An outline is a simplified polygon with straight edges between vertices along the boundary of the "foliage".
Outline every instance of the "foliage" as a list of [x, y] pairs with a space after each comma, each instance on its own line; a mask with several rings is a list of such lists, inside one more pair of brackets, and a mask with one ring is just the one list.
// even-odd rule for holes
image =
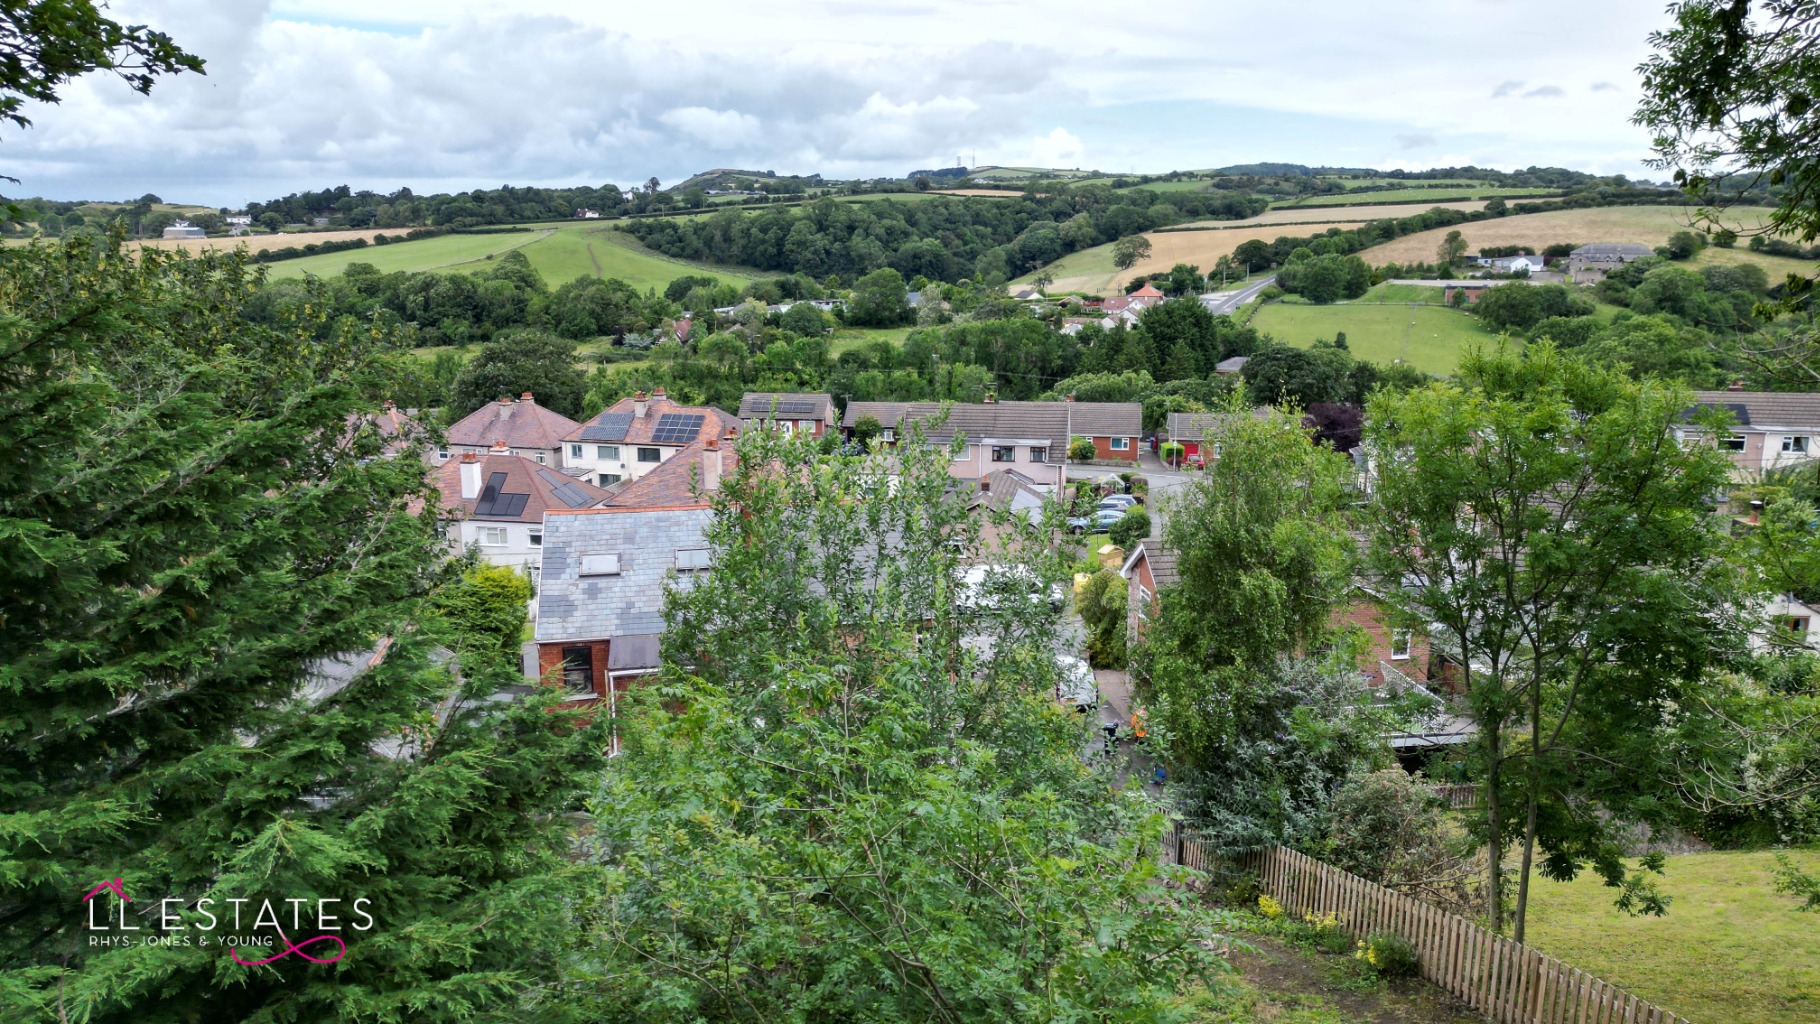
[[1067, 453], [1070, 461], [1079, 462], [1088, 462], [1097, 458], [1097, 449], [1092, 438], [1076, 436], [1070, 439]]
[[1417, 976], [1420, 965], [1416, 950], [1407, 940], [1392, 932], [1379, 931], [1373, 933], [1357, 944], [1355, 957], [1367, 965], [1378, 975], [1385, 978], [1405, 978]]
[[456, 419], [500, 398], [532, 393], [540, 405], [573, 419], [582, 415], [582, 400], [588, 382], [576, 365], [574, 343], [545, 332], [526, 329], [508, 332], [482, 347], [478, 354], [468, 362], [454, 382], [451, 410]]
[[1431, 789], [1398, 767], [1350, 777], [1335, 793], [1330, 807], [1322, 858], [1334, 866], [1427, 903], [1470, 915], [1483, 908], [1472, 885], [1479, 866], [1456, 850], [1457, 839], [1444, 807]]
[[1820, 880], [1804, 872], [1785, 854], [1777, 854], [1775, 892], [1795, 897], [1803, 901], [1797, 909], [1804, 911], [1820, 910]]
[[621, 700], [625, 747], [590, 809], [598, 831], [588, 852], [608, 873], [590, 933], [595, 953], [576, 978], [584, 1015], [671, 1021], [1083, 1019], [1098, 1015], [1180, 1021], [1176, 985], [1220, 966], [1199, 945], [1201, 915], [1188, 892], [1155, 884], [1184, 874], [1156, 863], [1164, 820], [1138, 793], [1118, 793], [1078, 759], [1087, 726], [1053, 702], [1057, 616], [1017, 600], [956, 601], [965, 557], [1059, 581], [1062, 566], [1031, 547], [988, 548], [961, 497], [949, 492], [945, 453], [908, 437], [892, 459], [821, 454], [810, 440], [761, 431], [740, 438], [738, 468], [723, 480], [709, 528], [715, 571], [669, 593], [662, 673]]
[[532, 597], [531, 579], [515, 568], [477, 561], [443, 585], [433, 594], [432, 605], [449, 626], [463, 665], [492, 665], [511, 672], [517, 667], [527, 619], [527, 606]]
[[1171, 465], [1178, 465], [1185, 454], [1185, 448], [1181, 443], [1173, 441], [1163, 442], [1159, 449], [1159, 454], [1162, 460]]
[[[507, 679], [466, 663], [458, 680], [419, 627], [444, 557], [418, 448], [389, 459], [373, 421], [399, 341], [379, 331], [299, 316], [261, 325], [243, 316], [254, 281], [243, 258], [122, 251], [117, 240], [97, 248], [83, 241], [9, 249], [0, 265], [0, 422], [9, 464], [0, 479], [0, 827], [0, 1016], [8, 1020], [177, 1021], [212, 1019], [470, 1020], [520, 1013], [552, 977], [574, 929], [567, 914], [592, 888], [568, 861], [565, 816], [596, 762], [599, 735], [542, 699], [500, 704], [485, 700]], [[195, 935], [199, 898], [369, 898], [375, 929], [343, 931], [348, 953], [332, 970], [288, 962], [247, 971], [197, 943], [102, 948], [88, 944], [78, 897], [103, 878], [122, 878], [143, 935], [163, 934], [162, 899]]]
[[910, 322], [912, 314], [906, 298], [907, 291], [903, 276], [896, 269], [882, 268], [859, 279], [854, 286], [851, 299], [846, 308], [846, 321], [857, 326], [890, 327]]
[[1149, 536], [1152, 526], [1150, 515], [1142, 507], [1134, 507], [1108, 529], [1108, 537], [1113, 543], [1121, 548], [1130, 550]]
[[1370, 289], [1372, 282], [1371, 268], [1358, 256], [1330, 253], [1302, 259], [1292, 259], [1280, 268], [1277, 275], [1277, 283], [1285, 292], [1297, 294], [1316, 304], [1326, 304], [1345, 299], [1359, 298]]
[[1076, 595], [1077, 609], [1086, 628], [1089, 661], [1095, 668], [1125, 669], [1128, 658], [1128, 587], [1122, 576], [1113, 570], [1103, 568], [1094, 572]]
[[1344, 403], [1355, 398], [1351, 374], [1355, 364], [1348, 351], [1328, 345], [1318, 345], [1308, 350], [1284, 345], [1271, 345], [1251, 356], [1240, 370], [1251, 399], [1258, 404], [1304, 407], [1316, 404]]
[[1570, 878], [1586, 864], [1648, 912], [1661, 907], [1643, 880], [1624, 871], [1614, 830], [1620, 822], [1661, 817], [1660, 791], [1649, 785], [1663, 723], [1658, 708], [1685, 699], [1709, 667], [1739, 650], [1729, 610], [1740, 605], [1740, 584], [1725, 562], [1726, 539], [1704, 504], [1727, 480], [1727, 462], [1712, 446], [1665, 444], [1690, 403], [1686, 391], [1655, 381], [1636, 382], [1535, 343], [1521, 358], [1502, 349], [1469, 357], [1459, 383], [1372, 397], [1365, 442], [1378, 456], [1378, 477], [1369, 511], [1372, 571], [1387, 582], [1385, 601], [1404, 622], [1429, 624], [1435, 642], [1460, 669], [1466, 713], [1478, 729], [1465, 763], [1485, 793], [1485, 813], [1472, 827], [1491, 854], [1487, 873], [1494, 925], [1501, 923], [1502, 851], [1514, 842], [1521, 854], [1514, 934], [1522, 938], [1533, 857], [1539, 845], [1549, 877]]

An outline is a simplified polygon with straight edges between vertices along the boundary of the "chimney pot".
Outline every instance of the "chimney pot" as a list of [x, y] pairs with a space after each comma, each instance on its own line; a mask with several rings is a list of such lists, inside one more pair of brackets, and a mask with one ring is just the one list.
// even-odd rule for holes
[[497, 401], [504, 406], [509, 406], [513, 404], [512, 399], [508, 396], [503, 396]]
[[461, 491], [461, 497], [465, 500], [477, 499], [481, 491], [481, 467], [478, 456], [473, 451], [461, 454], [459, 467]]
[[666, 397], [666, 392], [664, 388], [658, 386], [652, 393], [652, 397], [655, 399], [662, 399]]
[[1744, 391], [1744, 383], [1742, 379], [1735, 379], [1729, 386], [1727, 390], [1730, 392], [1740, 392]]
[[501, 439], [495, 441], [491, 447], [491, 454], [505, 454], [509, 450], [506, 442]]
[[529, 391], [522, 392], [521, 401], [529, 403], [534, 401], [533, 392]]

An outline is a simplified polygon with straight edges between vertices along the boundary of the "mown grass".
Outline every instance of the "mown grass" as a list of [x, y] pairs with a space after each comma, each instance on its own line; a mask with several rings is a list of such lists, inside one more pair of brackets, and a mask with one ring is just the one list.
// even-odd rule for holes
[[877, 342], [883, 341], [894, 346], [901, 346], [910, 331], [915, 330], [914, 326], [879, 328], [839, 327], [832, 336], [830, 348], [831, 354], [837, 357], [845, 352], [857, 350]]
[[[352, 263], [369, 263], [383, 272], [433, 270], [479, 260], [542, 240], [554, 229], [546, 227], [518, 232], [490, 234], [451, 234], [405, 242], [400, 242], [279, 261], [269, 265], [269, 275], [274, 278], [302, 277], [306, 274], [324, 277], [340, 274]], [[295, 244], [306, 244], [310, 239], [300, 238]]]
[[1400, 303], [1442, 305], [1444, 301], [1445, 289], [1438, 286], [1395, 284], [1386, 282], [1373, 287], [1362, 297], [1353, 301], [1365, 303]]
[[[1612, 907], [1614, 892], [1589, 875], [1565, 884], [1538, 878], [1533, 883], [1528, 940], [1530, 945], [1689, 1019], [1702, 1022], [1752, 1022], [1756, 1024], [1795, 1024], [1820, 1020], [1820, 914], [1798, 911], [1795, 899], [1773, 892], [1774, 854], [1765, 852], [1717, 852], [1670, 857], [1661, 889], [1674, 898], [1665, 917], [1629, 918]], [[1820, 849], [1790, 855], [1809, 871], [1820, 870]]]
[[1385, 365], [1401, 361], [1430, 374], [1451, 375], [1467, 347], [1476, 342], [1491, 342], [1497, 337], [1476, 318], [1464, 312], [1438, 306], [1415, 308], [1391, 304], [1340, 303], [1329, 305], [1288, 305], [1275, 301], [1259, 309], [1250, 325], [1282, 342], [1299, 347], [1311, 347], [1316, 340], [1332, 340], [1338, 332], [1345, 332], [1349, 349], [1354, 357]]

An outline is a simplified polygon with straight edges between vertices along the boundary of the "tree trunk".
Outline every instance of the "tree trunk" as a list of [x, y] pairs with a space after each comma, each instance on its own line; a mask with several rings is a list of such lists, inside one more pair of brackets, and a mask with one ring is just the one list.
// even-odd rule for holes
[[1530, 686], [1530, 717], [1531, 739], [1528, 763], [1526, 793], [1526, 818], [1517, 903], [1515, 908], [1513, 937], [1516, 942], [1523, 943], [1525, 937], [1526, 915], [1538, 821], [1542, 739], [1541, 676], [1539, 671]]
[[1501, 750], [1499, 733], [1495, 725], [1487, 730], [1487, 740], [1490, 750], [1490, 761], [1486, 779], [1486, 802], [1489, 829], [1488, 846], [1488, 881], [1491, 931], [1502, 935], [1503, 918], [1501, 869], [1502, 861], [1501, 833], [1502, 829], [1502, 809], [1499, 797], [1499, 786], [1501, 779]]
[[1527, 815], [1517, 901], [1514, 913], [1513, 938], [1517, 943], [1523, 943], [1525, 938], [1526, 915], [1538, 815], [1538, 801], [1534, 788], [1537, 781], [1532, 778], [1530, 783], [1531, 789], [1526, 799]]

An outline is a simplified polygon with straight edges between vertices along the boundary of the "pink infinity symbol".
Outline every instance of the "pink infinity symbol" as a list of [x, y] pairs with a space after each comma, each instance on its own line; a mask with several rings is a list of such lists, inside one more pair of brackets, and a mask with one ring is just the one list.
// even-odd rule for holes
[[[345, 942], [340, 936], [325, 934], [308, 939], [300, 943], [294, 943], [279, 929], [279, 937], [284, 940], [287, 948], [269, 957], [254, 961], [247, 961], [240, 958], [236, 947], [230, 947], [230, 955], [235, 963], [245, 966], [254, 966], [263, 965], [285, 957], [294, 952], [302, 958], [316, 964], [333, 964], [345, 956], [346, 948]], [[333, 941], [339, 948], [334, 956], [326, 959], [316, 958], [303, 951], [306, 947], [321, 941]]]

